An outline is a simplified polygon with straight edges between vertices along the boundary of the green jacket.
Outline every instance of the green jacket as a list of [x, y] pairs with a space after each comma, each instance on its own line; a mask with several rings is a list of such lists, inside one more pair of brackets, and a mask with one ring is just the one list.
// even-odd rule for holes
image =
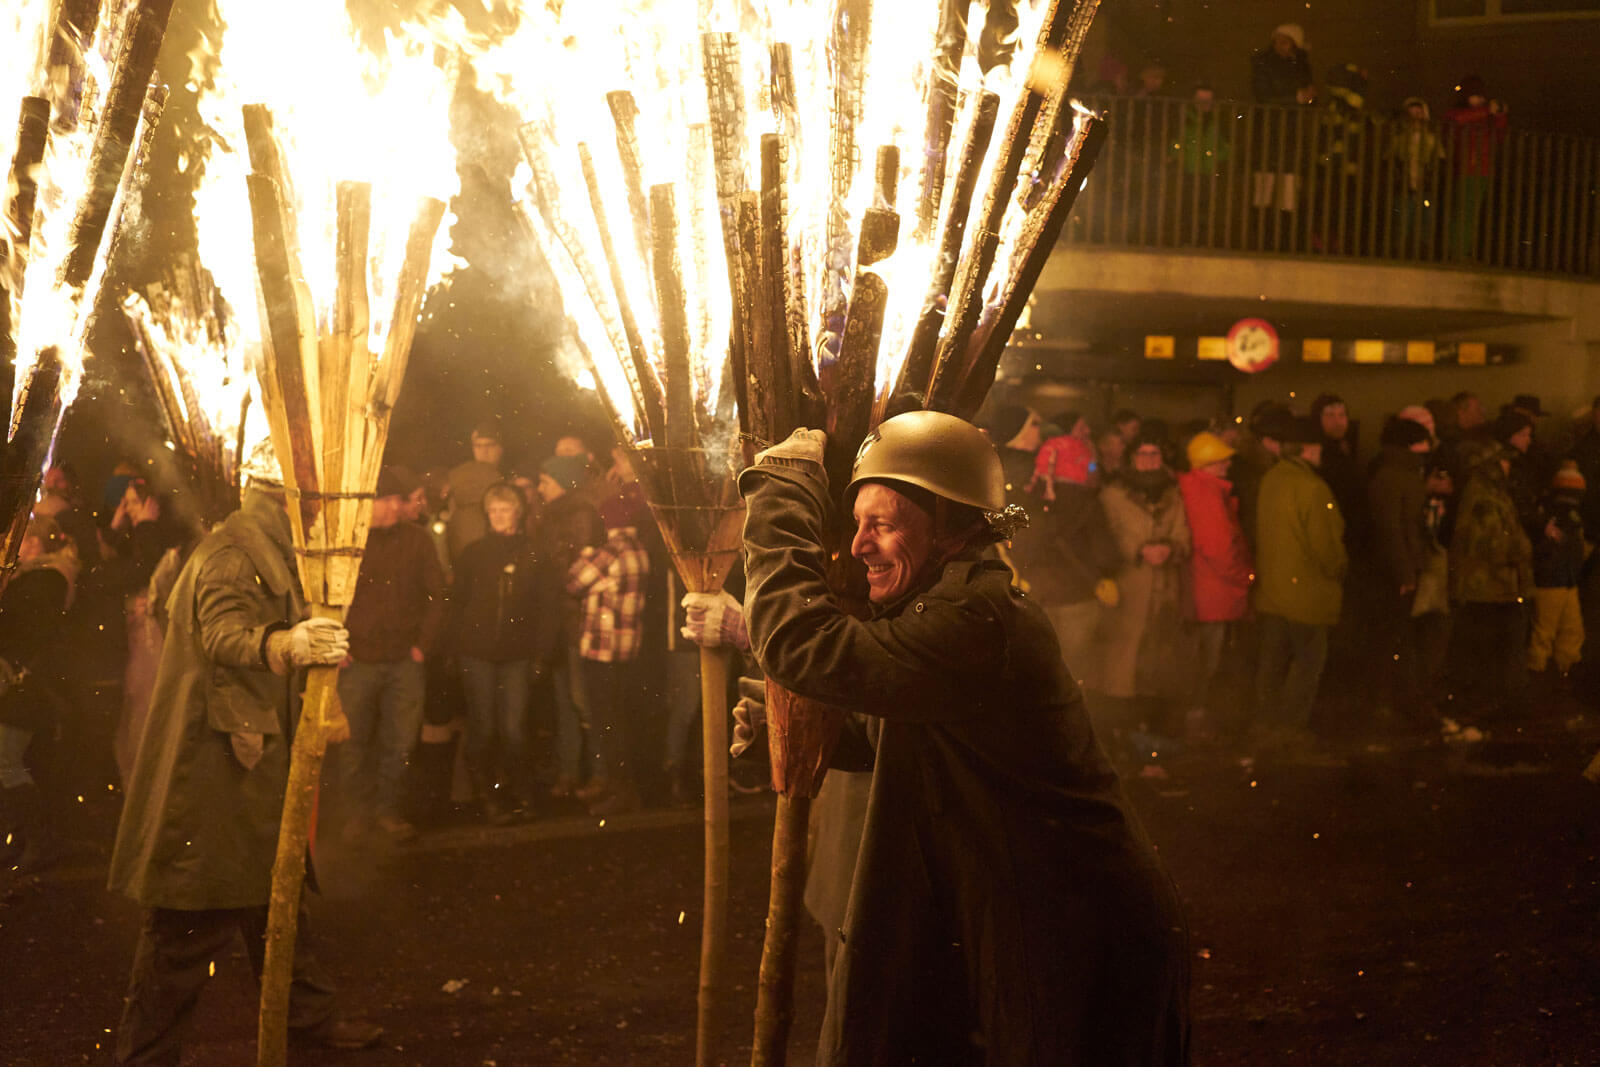
[[[240, 509], [202, 540], [180, 574], [167, 605], [170, 617], [145, 730], [136, 755], [111, 861], [109, 884], [145, 906], [187, 910], [239, 908], [267, 905], [289, 763], [291, 680], [271, 673], [264, 660], [267, 635], [299, 620], [306, 614], [295, 575], [288, 515], [274, 499], [252, 489]], [[251, 769], [241, 763], [232, 741], [235, 734], [263, 734], [263, 752]]]
[[1532, 549], [1507, 486], [1507, 477], [1493, 455], [1474, 469], [1462, 494], [1449, 551], [1451, 600], [1460, 603], [1513, 603], [1531, 594], [1533, 587]]
[[1254, 600], [1256, 611], [1307, 624], [1332, 625], [1339, 621], [1347, 559], [1343, 541], [1344, 521], [1327, 483], [1302, 458], [1281, 458], [1262, 477], [1256, 509], [1256, 578]]
[[746, 501], [746, 612], [754, 653], [769, 678], [803, 696], [851, 708], [881, 721], [865, 822], [819, 1048], [818, 1063], [1181, 1063], [1187, 1058], [1187, 949], [1182, 907], [1102, 751], [1043, 609], [1014, 588], [1004, 564], [967, 559], [950, 562], [894, 603], [877, 605], [870, 620], [849, 615], [825, 585], [829, 496], [820, 466], [761, 467], [746, 470], [740, 482]]

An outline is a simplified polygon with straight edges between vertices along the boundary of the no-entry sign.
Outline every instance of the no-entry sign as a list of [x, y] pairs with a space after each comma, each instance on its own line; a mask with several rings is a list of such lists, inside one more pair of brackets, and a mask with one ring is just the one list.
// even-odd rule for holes
[[1237, 321], [1226, 334], [1226, 351], [1229, 362], [1240, 371], [1247, 373], [1257, 373], [1271, 366], [1278, 360], [1280, 344], [1278, 335], [1271, 323], [1259, 318], [1247, 318]]

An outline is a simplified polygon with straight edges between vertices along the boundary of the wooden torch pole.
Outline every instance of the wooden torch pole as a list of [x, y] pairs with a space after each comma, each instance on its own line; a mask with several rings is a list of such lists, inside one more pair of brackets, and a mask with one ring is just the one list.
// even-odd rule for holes
[[713, 1030], [719, 1011], [726, 955], [729, 852], [727, 701], [728, 662], [724, 650], [700, 648], [704, 785], [704, 842], [705, 856], [701, 956], [697, 1005], [696, 1065], [706, 1067], [712, 1062]]

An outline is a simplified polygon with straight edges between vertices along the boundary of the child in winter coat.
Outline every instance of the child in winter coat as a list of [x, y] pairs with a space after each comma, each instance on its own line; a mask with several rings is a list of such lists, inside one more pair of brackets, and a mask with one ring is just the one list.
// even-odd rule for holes
[[1580, 659], [1585, 635], [1577, 588], [1581, 569], [1588, 550], [1579, 509], [1586, 485], [1584, 477], [1570, 461], [1555, 474], [1550, 493], [1540, 502], [1538, 513], [1540, 535], [1533, 545], [1534, 601], [1533, 627], [1529, 653], [1529, 668], [1534, 672], [1543, 672], [1553, 658], [1556, 669], [1563, 676]]

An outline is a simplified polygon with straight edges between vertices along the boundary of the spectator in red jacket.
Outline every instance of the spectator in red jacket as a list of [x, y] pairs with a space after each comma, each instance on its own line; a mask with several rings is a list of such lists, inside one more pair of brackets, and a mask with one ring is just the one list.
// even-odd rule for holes
[[1187, 453], [1190, 469], [1179, 476], [1179, 487], [1192, 540], [1192, 554], [1189, 561], [1194, 615], [1198, 627], [1200, 653], [1196, 683], [1196, 707], [1204, 707], [1211, 679], [1218, 668], [1230, 624], [1245, 618], [1249, 610], [1249, 594], [1254, 575], [1250, 549], [1239, 516], [1239, 502], [1226, 473], [1236, 451], [1214, 434], [1202, 431], [1189, 440]]
[[1457, 87], [1456, 104], [1443, 115], [1450, 146], [1450, 156], [1456, 176], [1455, 194], [1450, 210], [1449, 253], [1452, 257], [1475, 258], [1479, 255], [1478, 231], [1494, 170], [1495, 149], [1505, 139], [1508, 121], [1506, 107], [1498, 100], [1488, 98], [1483, 80], [1476, 75], [1468, 75]]

